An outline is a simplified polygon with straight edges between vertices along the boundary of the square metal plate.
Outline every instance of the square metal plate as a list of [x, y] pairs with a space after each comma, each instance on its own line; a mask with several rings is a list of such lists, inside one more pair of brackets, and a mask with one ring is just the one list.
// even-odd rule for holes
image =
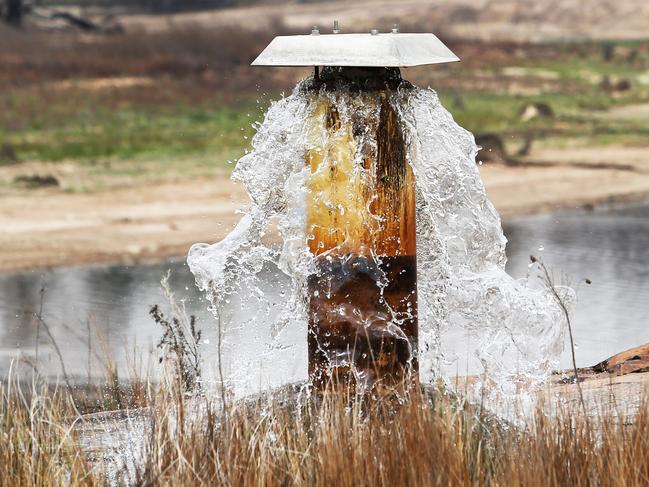
[[432, 33], [395, 33], [367, 34], [334, 34], [283, 36], [276, 37], [253, 62], [252, 66], [346, 66], [369, 67], [407, 67], [460, 61], [458, 57]]

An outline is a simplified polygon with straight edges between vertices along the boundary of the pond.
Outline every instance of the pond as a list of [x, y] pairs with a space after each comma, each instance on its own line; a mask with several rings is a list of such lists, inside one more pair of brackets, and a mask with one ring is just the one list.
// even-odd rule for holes
[[[169, 304], [160, 287], [160, 279], [170, 270], [169, 284], [178, 301], [184, 303], [188, 313], [196, 315], [204, 334], [200, 343], [206, 359], [206, 377], [213, 377], [216, 359], [216, 330], [205, 301], [194, 285], [193, 278], [182, 258], [155, 264], [70, 267], [44, 271], [0, 275], [0, 374], [5, 375], [18, 356], [25, 363], [37, 363], [41, 372], [52, 380], [62, 374], [62, 367], [53, 342], [58, 346], [68, 376], [78, 384], [104, 375], [107, 359], [117, 365], [123, 377], [134, 370], [155, 376], [157, 369], [156, 347], [163, 330], [149, 316], [150, 305], [159, 304], [165, 312]], [[577, 289], [578, 301], [572, 316], [579, 366], [591, 365], [619, 351], [649, 341], [649, 205], [620, 207], [517, 217], [503, 222], [508, 242], [508, 272], [515, 277], [524, 277], [529, 271], [529, 255], [541, 257], [555, 275], [557, 282], [566, 282]], [[251, 367], [264, 357], [263, 341], [240, 325], [227, 338], [230, 347], [237, 350], [226, 367]], [[255, 315], [257, 331], [273, 319], [273, 312], [231, 302], [227, 317], [233, 324]], [[282, 298], [282, 286], [288, 281], [277, 269], [265, 269], [264, 288], [278, 303]], [[273, 372], [290, 368], [293, 375], [300, 376], [306, 366], [306, 357], [295, 357], [288, 354], [283, 365], [273, 364], [265, 380], [273, 381]], [[454, 349], [457, 370], [463, 373], [475, 371], [475, 364], [460, 351], [467, 348], [460, 340], [447, 346]], [[39, 326], [33, 315], [41, 306], [41, 289], [44, 285], [42, 315], [47, 327]], [[562, 367], [570, 367], [567, 349], [562, 358]], [[287, 336], [287, 341], [305, 339]]]

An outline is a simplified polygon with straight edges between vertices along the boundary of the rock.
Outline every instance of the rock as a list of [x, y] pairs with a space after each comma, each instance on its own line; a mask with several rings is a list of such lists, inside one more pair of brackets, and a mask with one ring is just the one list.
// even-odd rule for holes
[[612, 85], [610, 77], [607, 75], [600, 80], [599, 86], [602, 90], [607, 91], [611, 91], [612, 89]]
[[557, 373], [546, 391], [540, 395], [546, 403], [550, 405], [549, 410], [566, 411], [570, 408], [580, 409], [582, 398], [588, 415], [593, 418], [612, 417], [623, 417], [626, 425], [634, 422], [634, 418], [641, 408], [646, 406], [643, 400], [649, 387], [649, 342], [615, 355], [591, 367], [578, 369], [579, 383], [574, 382], [574, 372], [570, 369]]
[[628, 79], [624, 79], [613, 80], [607, 75], [602, 78], [598, 86], [603, 90], [609, 92], [614, 92], [629, 91], [632, 87], [631, 83]]
[[18, 162], [18, 159], [14, 148], [10, 143], [5, 143], [0, 146], [0, 164], [12, 164]]
[[619, 79], [614, 85], [614, 90], [617, 91], [628, 91], [632, 88], [631, 82], [627, 79]]
[[55, 176], [49, 175], [19, 175], [14, 180], [15, 183], [23, 185], [30, 188], [49, 187], [56, 187], [60, 186], [59, 180]]
[[476, 143], [480, 148], [475, 161], [479, 163], [485, 162], [507, 163], [507, 156], [502, 138], [498, 134], [490, 133], [486, 133], [482, 134], [476, 134], [475, 139]]
[[519, 117], [521, 121], [526, 122], [534, 119], [541, 118], [554, 118], [554, 112], [551, 107], [547, 104], [542, 102], [535, 102], [533, 103], [528, 103], [522, 107], [519, 113]]
[[645, 372], [649, 372], [649, 343], [636, 347], [630, 349], [615, 355], [585, 370], [597, 373], [603, 373], [605, 372], [617, 375], [624, 375], [632, 373]]

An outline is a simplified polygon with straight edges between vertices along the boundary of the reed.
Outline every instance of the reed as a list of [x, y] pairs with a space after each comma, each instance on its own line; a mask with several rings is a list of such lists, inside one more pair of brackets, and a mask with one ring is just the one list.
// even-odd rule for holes
[[149, 457], [158, 461], [142, 471], [141, 482], [146, 483], [154, 479], [162, 484], [205, 485], [298, 485], [321, 486], [392, 485], [513, 486], [584, 486], [649, 485], [649, 409], [645, 406], [633, 421], [607, 414], [597, 419], [595, 429], [576, 411], [565, 410], [552, 417], [539, 413], [525, 428], [514, 427], [480, 415], [478, 411], [447, 396], [430, 396], [415, 394], [402, 404], [390, 402], [368, 403], [347, 400], [339, 396], [328, 397], [319, 404], [304, 405], [296, 409], [274, 402], [235, 406], [223, 416], [208, 411], [199, 421], [188, 421], [180, 434], [168, 434], [173, 430], [167, 420], [162, 419], [155, 430], [164, 432], [150, 446]]
[[74, 439], [74, 422], [69, 420], [78, 415], [69, 395], [63, 389], [52, 391], [41, 388], [34, 384], [32, 390], [25, 392], [16, 380], [12, 379], [0, 385], [0, 486], [28, 486], [105, 485], [98, 469], [94, 469]]
[[[344, 486], [350, 485], [555, 486], [649, 486], [649, 402], [645, 400], [638, 414], [630, 419], [614, 415], [612, 410], [586, 422], [578, 406], [549, 415], [539, 412], [524, 426], [513, 426], [483, 414], [480, 407], [473, 407], [444, 392], [413, 394], [404, 401], [378, 400], [352, 400], [342, 395], [327, 395], [316, 401], [298, 400], [286, 391], [248, 401], [232, 402], [224, 412], [205, 398], [190, 398], [171, 389], [158, 391], [149, 403], [151, 429], [144, 458], [133, 479], [135, 485], [223, 485], [236, 486], [273, 485]], [[30, 400], [10, 383], [0, 386], [0, 485], [93, 485], [106, 483], [101, 467], [88, 461], [89, 453], [80, 448], [74, 426], [78, 413], [67, 390], [33, 393]]]

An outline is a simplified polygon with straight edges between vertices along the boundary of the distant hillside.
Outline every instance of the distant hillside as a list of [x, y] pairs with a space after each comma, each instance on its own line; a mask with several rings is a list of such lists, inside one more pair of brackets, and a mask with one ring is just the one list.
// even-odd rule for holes
[[[588, 39], [632, 40], [649, 39], [649, 0], [24, 0], [26, 4], [44, 8], [58, 6], [85, 17], [101, 16], [107, 13], [119, 15], [120, 24], [125, 28], [159, 31], [182, 24], [203, 26], [209, 28], [223, 26], [276, 31], [279, 25], [290, 31], [308, 32], [314, 24], [326, 31], [335, 19], [340, 20], [343, 30], [366, 31], [372, 28], [386, 30], [398, 21], [404, 30], [417, 31], [434, 31], [448, 37], [463, 39], [499, 40], [535, 42]], [[8, 0], [0, 0], [1, 5]]]
[[185, 11], [243, 7], [266, 5], [280, 5], [303, 4], [332, 1], [337, 0], [39, 0], [35, 2], [24, 1], [28, 4], [32, 4], [43, 7], [79, 8], [108, 10], [115, 9], [119, 11], [176, 13]]
[[485, 39], [541, 42], [556, 40], [601, 39], [629, 40], [649, 39], [649, 0], [529, 0], [368, 0], [326, 1], [227, 0], [244, 6], [214, 11], [178, 14], [167, 18], [134, 17], [124, 20], [126, 26], [155, 30], [164, 29], [169, 22], [209, 26], [239, 25], [243, 28], [272, 29], [280, 23], [290, 29], [307, 32], [315, 24], [327, 30], [334, 19], [340, 20], [343, 30], [365, 31], [375, 27], [385, 30], [398, 21], [406, 30], [440, 32], [447, 36], [469, 39]]

